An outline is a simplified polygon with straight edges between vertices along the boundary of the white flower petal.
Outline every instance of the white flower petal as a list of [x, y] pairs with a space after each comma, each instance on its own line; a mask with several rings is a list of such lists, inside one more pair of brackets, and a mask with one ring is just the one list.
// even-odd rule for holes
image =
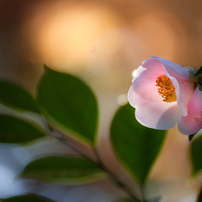
[[178, 118], [180, 114], [179, 109], [177, 105], [177, 102], [168, 103], [164, 102], [152, 102], [148, 100], [143, 99], [134, 91], [132, 87], [131, 87], [129, 91], [128, 96], [130, 104], [134, 107], [136, 107], [135, 115], [137, 120], [143, 125], [150, 128], [160, 129], [164, 129], [165, 130], [171, 128], [175, 126], [178, 120]]
[[[183, 68], [179, 65], [165, 59], [157, 57], [152, 57], [151, 59], [144, 61], [142, 65], [135, 71], [133, 82], [128, 94], [128, 98], [129, 102], [136, 110], [135, 114], [138, 121], [143, 125], [151, 128], [162, 129], [168, 129], [173, 127], [177, 122], [180, 116], [187, 116], [187, 109], [188, 103], [193, 93], [194, 89], [194, 83], [190, 79], [190, 75], [187, 70]], [[164, 102], [163, 99], [159, 93], [156, 85], [156, 81], [158, 77], [166, 74], [170, 78], [175, 88], [176, 96], [178, 101], [170, 102]]]

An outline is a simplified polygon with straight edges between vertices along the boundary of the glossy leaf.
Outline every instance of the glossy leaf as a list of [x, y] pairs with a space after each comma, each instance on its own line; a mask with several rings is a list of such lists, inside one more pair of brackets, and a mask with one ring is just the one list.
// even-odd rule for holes
[[40, 113], [37, 104], [32, 96], [26, 91], [20, 87], [15, 84], [11, 82], [5, 81], [0, 81], [0, 102], [5, 105], [17, 109], [29, 111], [37, 113]]
[[202, 75], [202, 66], [201, 66], [194, 76]]
[[28, 195], [21, 195], [8, 198], [1, 198], [0, 201], [5, 202], [54, 202], [53, 200], [46, 198], [45, 197], [34, 194], [30, 194]]
[[3, 114], [0, 114], [0, 143], [17, 143], [22, 144], [20, 143], [25, 143], [44, 137], [46, 134], [43, 130], [33, 124], [17, 118], [15, 117]]
[[95, 96], [89, 88], [84, 82], [77, 78], [71, 75], [57, 72], [46, 67], [45, 70], [45, 74], [40, 84], [38, 91], [38, 100], [43, 112], [45, 116], [48, 120], [64, 129], [71, 134], [78, 138], [83, 140], [90, 144], [94, 143], [95, 134], [97, 130], [98, 114], [98, 108]]
[[87, 183], [99, 180], [106, 178], [106, 174], [102, 171], [98, 165], [90, 160], [79, 157], [73, 157], [61, 156], [57, 155], [59, 156], [49, 156], [37, 159], [29, 163], [24, 169], [19, 176], [23, 178], [37, 179], [40, 180], [48, 182], [52, 182], [60, 184], [80, 184]]
[[202, 150], [202, 134], [196, 134], [194, 138], [192, 139], [191, 144], [191, 154], [192, 164], [193, 170], [192, 168], [193, 175], [195, 175], [200, 171], [202, 170], [202, 156], [201, 158]]
[[117, 154], [118, 158], [122, 164], [134, 178], [140, 183], [144, 183], [155, 160], [157, 156], [164, 141], [166, 131], [150, 129], [143, 126], [136, 121], [134, 114], [134, 109], [128, 104], [119, 109], [114, 118], [111, 127], [111, 141], [116, 154]]

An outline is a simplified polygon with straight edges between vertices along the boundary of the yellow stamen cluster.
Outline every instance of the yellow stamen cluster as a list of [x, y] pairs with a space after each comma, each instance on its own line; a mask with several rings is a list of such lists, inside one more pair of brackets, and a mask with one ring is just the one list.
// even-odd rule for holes
[[159, 88], [157, 88], [159, 93], [162, 97], [164, 102], [172, 102], [176, 101], [176, 97], [175, 88], [170, 78], [169, 79], [166, 75], [162, 75], [158, 77], [156, 81], [157, 84], [155, 85]]

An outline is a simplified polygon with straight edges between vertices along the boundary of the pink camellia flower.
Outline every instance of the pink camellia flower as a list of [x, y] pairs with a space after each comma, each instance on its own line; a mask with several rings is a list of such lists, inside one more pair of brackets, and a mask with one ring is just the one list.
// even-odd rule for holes
[[202, 91], [200, 91], [197, 85], [197, 79], [184, 68], [179, 65], [172, 62], [168, 60], [158, 57], [152, 57], [151, 59], [144, 61], [142, 65], [138, 69], [134, 71], [134, 77], [131, 88], [128, 93], [128, 99], [130, 104], [135, 108], [136, 108], [135, 113], [136, 119], [143, 125], [147, 127], [157, 129], [161, 129], [165, 130], [174, 127], [178, 122], [178, 127], [181, 133], [186, 134], [192, 134], [198, 132], [202, 127]]

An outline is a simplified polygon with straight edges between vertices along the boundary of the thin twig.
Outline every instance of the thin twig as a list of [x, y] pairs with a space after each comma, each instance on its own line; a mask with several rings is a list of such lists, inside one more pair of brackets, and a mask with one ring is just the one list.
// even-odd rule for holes
[[[108, 173], [108, 174], [114, 182], [116, 182], [117, 185], [122, 188], [123, 191], [128, 195], [135, 201], [141, 202], [140, 199], [138, 199], [130, 189], [125, 186], [127, 185], [124, 184], [118, 179], [116, 177], [103, 163], [99, 154], [95, 148], [93, 148], [93, 152], [94, 152], [96, 156], [98, 161], [96, 163], [99, 165], [101, 169]], [[61, 136], [54, 135], [52, 134], [56, 132], [50, 127], [52, 126], [48, 125], [49, 130], [49, 134], [60, 141], [61, 141], [65, 143], [75, 152], [84, 158], [90, 159], [94, 161], [94, 160], [84, 154], [79, 148], [67, 141]], [[147, 202], [145, 200], [145, 198], [144, 201], [142, 201], [143, 202]], [[58, 133], [57, 131], [56, 133]], [[144, 196], [142, 197], [144, 198]]]
[[120, 186], [118, 187], [121, 187], [123, 191], [133, 199], [135, 200], [133, 201], [137, 201], [141, 202], [140, 199], [138, 199], [130, 189], [126, 187], [126, 185], [122, 183], [119, 179], [117, 179], [115, 175], [104, 165], [98, 152], [95, 148], [94, 151], [98, 159], [98, 163], [101, 167], [104, 170], [108, 173], [111, 178], [115, 182]]
[[83, 151], [69, 141], [65, 140], [61, 135], [60, 137], [56, 135], [56, 136], [52, 134], [57, 133], [59, 133], [55, 131], [51, 131], [51, 135], [58, 140], [66, 144], [70, 149], [78, 154], [84, 158], [90, 159], [91, 160], [95, 162], [94, 158], [93, 160], [90, 156], [88, 156], [82, 152]]
[[142, 184], [140, 187], [142, 195], [143, 200], [142, 198], [143, 201], [141, 202], [147, 202], [144, 195], [144, 188]]

